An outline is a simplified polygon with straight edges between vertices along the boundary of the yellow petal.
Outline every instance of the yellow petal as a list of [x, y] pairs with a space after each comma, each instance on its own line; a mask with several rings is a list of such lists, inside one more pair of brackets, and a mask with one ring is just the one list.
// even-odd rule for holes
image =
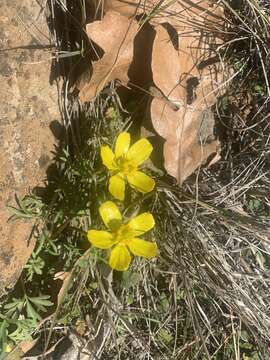
[[113, 235], [110, 233], [106, 231], [90, 230], [89, 230], [87, 234], [87, 237], [88, 239], [91, 243], [94, 246], [101, 249], [107, 249], [113, 246]]
[[126, 154], [129, 149], [130, 145], [130, 134], [126, 132], [121, 132], [117, 138], [115, 148], [115, 154], [116, 158], [122, 157], [122, 156]]
[[158, 248], [156, 243], [147, 241], [140, 239], [134, 238], [128, 243], [128, 247], [133, 254], [133, 255], [137, 256], [141, 256], [149, 259], [156, 256]]
[[109, 265], [110, 265], [112, 269], [119, 271], [126, 271], [129, 267], [131, 260], [131, 256], [129, 251], [126, 246], [127, 245], [122, 244], [118, 244], [120, 245], [117, 245], [112, 249], [109, 261]]
[[115, 231], [120, 225], [122, 221], [122, 217], [120, 212], [117, 206], [111, 201], [108, 201], [104, 203], [99, 207], [99, 213], [105, 225], [113, 231]]
[[131, 146], [127, 153], [127, 160], [131, 160], [134, 164], [139, 165], [149, 158], [152, 152], [153, 148], [151, 144], [147, 139], [143, 138], [144, 139], [141, 139]]
[[114, 170], [117, 168], [115, 160], [115, 156], [113, 152], [112, 151], [109, 146], [102, 146], [101, 149], [101, 156], [103, 164], [110, 170]]
[[109, 191], [112, 195], [112, 196], [121, 201], [123, 201], [125, 196], [125, 182], [123, 176], [122, 177], [120, 173], [119, 174], [112, 176], [109, 181]]
[[153, 217], [151, 213], [147, 212], [141, 214], [129, 221], [127, 225], [131, 229], [134, 236], [138, 236], [150, 230], [155, 226], [155, 222]]
[[13, 349], [12, 345], [8, 343], [4, 345], [4, 352], [6, 353], [10, 353]]
[[133, 171], [128, 175], [127, 176], [128, 181], [131, 186], [140, 192], [145, 193], [152, 191], [155, 185], [155, 181], [152, 178], [140, 171], [135, 171], [137, 170]]

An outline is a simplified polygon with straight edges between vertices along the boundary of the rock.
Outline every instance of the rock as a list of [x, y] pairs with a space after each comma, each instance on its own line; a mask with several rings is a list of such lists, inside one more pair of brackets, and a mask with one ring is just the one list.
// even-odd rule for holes
[[34, 239], [29, 240], [32, 224], [24, 221], [6, 222], [11, 215], [6, 206], [7, 204], [14, 205], [14, 194], [23, 199], [30, 189], [46, 181], [46, 169], [53, 156], [52, 152], [55, 140], [49, 128], [50, 122], [59, 117], [56, 87], [49, 84], [51, 61], [51, 54], [48, 50], [49, 40], [49, 33], [46, 21], [45, 10], [41, 5], [46, 3], [33, 0], [0, 0], [0, 79], [1, 83], [0, 92], [1, 103], [0, 110], [0, 230], [0, 295], [4, 293], [5, 286], [12, 287], [18, 278], [35, 245]]

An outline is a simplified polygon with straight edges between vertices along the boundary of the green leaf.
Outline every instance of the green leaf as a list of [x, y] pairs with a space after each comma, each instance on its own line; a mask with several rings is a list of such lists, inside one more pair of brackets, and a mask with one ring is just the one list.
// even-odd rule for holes
[[141, 277], [139, 273], [133, 273], [129, 271], [125, 272], [124, 272], [122, 276], [123, 286], [124, 288], [128, 289], [134, 286], [134, 287], [138, 285], [141, 279]]
[[1, 342], [4, 343], [6, 338], [7, 332], [7, 326], [8, 324], [6, 320], [5, 320], [1, 322], [0, 325], [0, 344]]
[[42, 295], [38, 297], [28, 297], [28, 298], [31, 302], [39, 305], [43, 305], [48, 307], [54, 305], [51, 301], [47, 300], [48, 299], [51, 297], [48, 295]]
[[34, 217], [33, 214], [28, 214], [23, 211], [12, 206], [7, 205], [6, 208], [14, 215], [20, 218], [32, 218]]
[[22, 302], [21, 300], [13, 299], [13, 302], [9, 303], [10, 304], [5, 304], [4, 307], [5, 310], [8, 310], [13, 308], [17, 308], [20, 302]]
[[15, 192], [15, 200], [17, 204], [19, 207], [20, 208], [25, 212], [27, 211], [24, 205], [24, 203], [22, 199], [21, 201]]
[[27, 298], [26, 303], [27, 315], [33, 319], [40, 320], [41, 320], [41, 317], [36, 311], [33, 307], [28, 299]]
[[170, 307], [170, 303], [168, 299], [167, 298], [165, 293], [161, 293], [160, 298], [159, 296], [160, 303], [160, 307], [163, 312], [167, 312], [168, 311]]
[[173, 338], [172, 334], [167, 329], [163, 328], [161, 328], [158, 334], [159, 339], [165, 343], [167, 344], [171, 342]]
[[17, 324], [17, 327], [13, 333], [8, 334], [8, 337], [16, 343], [17, 343], [24, 340], [32, 340], [32, 338], [31, 334], [35, 329], [37, 325], [37, 321], [33, 319], [24, 319], [17, 321], [16, 326]]
[[248, 204], [250, 210], [254, 212], [258, 211], [261, 205], [261, 201], [257, 199], [251, 199]]
[[127, 299], [126, 300], [128, 305], [130, 305], [134, 302], [134, 298], [132, 294], [128, 294], [127, 297]]

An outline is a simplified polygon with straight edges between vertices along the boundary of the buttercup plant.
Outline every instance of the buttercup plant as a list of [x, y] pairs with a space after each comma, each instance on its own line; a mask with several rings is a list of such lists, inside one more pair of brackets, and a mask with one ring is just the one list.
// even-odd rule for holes
[[102, 249], [111, 249], [109, 264], [112, 269], [120, 271], [124, 271], [128, 270], [131, 260], [131, 255], [144, 257], [148, 259], [155, 257], [158, 249], [156, 243], [137, 238], [152, 229], [155, 225], [154, 219], [151, 213], [147, 212], [141, 214], [128, 221], [127, 223], [123, 223], [121, 214], [116, 204], [111, 201], [107, 201], [99, 207], [99, 213], [104, 223], [109, 231], [90, 229], [87, 234], [88, 239], [93, 246]]
[[150, 142], [144, 138], [138, 141], [131, 146], [130, 145], [130, 134], [127, 132], [123, 132], [117, 137], [114, 152], [113, 152], [109, 146], [101, 146], [101, 156], [103, 163], [112, 174], [109, 180], [109, 191], [113, 197], [121, 201], [123, 201], [125, 197], [125, 182], [127, 181], [131, 187], [142, 193], [147, 193], [153, 190], [155, 184], [155, 180], [139, 170], [139, 166], [149, 158], [152, 152], [153, 148]]

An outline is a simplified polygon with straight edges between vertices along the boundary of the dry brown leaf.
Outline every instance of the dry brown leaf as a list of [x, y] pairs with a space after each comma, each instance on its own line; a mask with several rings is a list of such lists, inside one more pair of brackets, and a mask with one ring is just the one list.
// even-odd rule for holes
[[24, 354], [28, 352], [30, 350], [35, 346], [39, 339], [39, 337], [35, 338], [37, 339], [30, 340], [26, 340], [19, 343], [18, 346], [21, 350], [23, 353]]
[[104, 5], [105, 11], [115, 11], [125, 16], [130, 17], [140, 14], [146, 14], [151, 23], [155, 25], [163, 23], [168, 23], [176, 27], [184, 27], [188, 26], [195, 27], [203, 27], [205, 31], [206, 23], [207, 26], [213, 28], [223, 20], [223, 13], [222, 8], [216, 1], [206, 0], [177, 0], [179, 1], [165, 0], [162, 1], [158, 0], [132, 0], [128, 1], [124, 0], [105, 0]]
[[[221, 44], [215, 37], [215, 32], [222, 24], [223, 11], [215, 2], [208, 0], [181, 0], [177, 1], [165, 0], [161, 2], [157, 0], [136, 1], [112, 0], [105, 0], [105, 16], [103, 20], [88, 25], [87, 30], [89, 37], [101, 47], [105, 53], [103, 57], [93, 65], [93, 74], [91, 82], [80, 88], [80, 96], [82, 101], [92, 100], [110, 80], [117, 79], [121, 80], [124, 84], [128, 82], [128, 68], [131, 63], [134, 51], [133, 44], [139, 25], [133, 20], [135, 15], [146, 13], [151, 25], [155, 27], [156, 33], [154, 41], [151, 64], [154, 86], [149, 91], [153, 96], [150, 112], [153, 125], [158, 134], [166, 140], [164, 147], [165, 169], [181, 183], [201, 165], [210, 155], [219, 153], [219, 143], [213, 136], [214, 120], [211, 109], [221, 88], [221, 72], [216, 66], [214, 53], [210, 48], [210, 44], [215, 40], [217, 45]], [[108, 27], [112, 33], [113, 40], [108, 41]], [[218, 156], [214, 156], [211, 162], [217, 161]], [[211, 31], [211, 36], [204, 33]], [[142, 28], [141, 33], [146, 29]]]
[[219, 153], [219, 142], [213, 138], [214, 119], [210, 108], [215, 102], [221, 82], [221, 73], [213, 64], [200, 69], [200, 64], [209, 58], [211, 53], [203, 39], [196, 33], [186, 36], [182, 34], [179, 38], [179, 50], [177, 51], [173, 45], [168, 32], [164, 26], [157, 25], [155, 29], [156, 33], [153, 48], [152, 63], [153, 81], [155, 85], [162, 93], [167, 101], [154, 97], [151, 104], [150, 111], [152, 122], [155, 129], [166, 141], [164, 145], [164, 153], [165, 167], [168, 173], [176, 178], [180, 184], [202, 164], [211, 154]]
[[39, 339], [39, 337], [33, 340], [28, 340], [22, 341], [8, 354], [6, 354], [5, 360], [18, 360], [22, 359], [25, 354], [34, 347]]
[[93, 63], [92, 75], [91, 80], [87, 82], [82, 79], [78, 82], [76, 86], [80, 91], [80, 100], [83, 102], [93, 100], [110, 81], [116, 79], [124, 84], [128, 84], [128, 70], [133, 58], [134, 44], [134, 40], [139, 28], [138, 23], [134, 20], [121, 15], [113, 11], [108, 11], [101, 21], [96, 21], [87, 25], [86, 30], [90, 40], [97, 44], [104, 52], [104, 54], [101, 59]]

